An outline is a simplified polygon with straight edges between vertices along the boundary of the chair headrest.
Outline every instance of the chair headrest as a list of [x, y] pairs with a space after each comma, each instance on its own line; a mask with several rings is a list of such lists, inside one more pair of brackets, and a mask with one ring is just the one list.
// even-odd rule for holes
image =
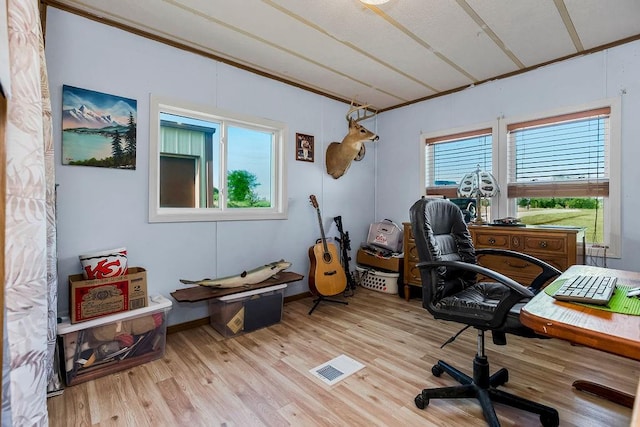
[[414, 217], [425, 225], [428, 225], [434, 235], [447, 234], [454, 234], [468, 231], [467, 226], [464, 220], [463, 214], [459, 207], [452, 202], [446, 199], [422, 198], [415, 203], [411, 208], [412, 218], [411, 222], [414, 223]]
[[[423, 198], [414, 203], [410, 210], [411, 224], [418, 254], [420, 260], [440, 260], [444, 252], [451, 252], [451, 249], [465, 261], [475, 263], [475, 253], [469, 232], [461, 210], [458, 206], [446, 199], [439, 199]], [[440, 247], [438, 236], [451, 236], [457, 247], [446, 249]]]

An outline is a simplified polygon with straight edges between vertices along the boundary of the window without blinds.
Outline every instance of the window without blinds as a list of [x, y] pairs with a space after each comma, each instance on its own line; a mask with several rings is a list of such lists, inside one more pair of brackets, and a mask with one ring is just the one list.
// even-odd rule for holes
[[474, 131], [426, 139], [425, 180], [426, 194], [441, 195], [452, 198], [457, 197], [457, 187], [461, 179], [465, 174], [475, 171], [479, 164], [482, 170], [492, 171], [492, 130], [488, 128]]
[[579, 113], [527, 122], [511, 124], [507, 127], [510, 155], [508, 197], [549, 197], [604, 196], [608, 195], [609, 168], [608, 164], [609, 130], [609, 107]]

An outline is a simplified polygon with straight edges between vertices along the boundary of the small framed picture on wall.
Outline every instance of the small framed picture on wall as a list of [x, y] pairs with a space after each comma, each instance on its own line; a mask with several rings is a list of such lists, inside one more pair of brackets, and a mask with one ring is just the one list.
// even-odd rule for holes
[[303, 161], [314, 162], [314, 136], [296, 133], [296, 160]]

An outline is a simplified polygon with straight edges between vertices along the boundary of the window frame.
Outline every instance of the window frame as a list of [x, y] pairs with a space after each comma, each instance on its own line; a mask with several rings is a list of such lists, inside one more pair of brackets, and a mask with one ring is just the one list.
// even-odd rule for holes
[[[285, 150], [288, 131], [286, 124], [280, 122], [227, 111], [212, 107], [193, 104], [160, 96], [151, 95], [150, 100], [149, 176], [149, 222], [188, 222], [242, 220], [264, 220], [287, 219], [286, 161]], [[241, 208], [236, 207], [232, 208], [226, 207], [226, 203], [220, 203], [220, 207], [169, 208], [160, 206], [159, 166], [160, 160], [160, 112], [207, 121], [220, 123], [220, 191], [227, 195], [227, 163], [226, 152], [227, 139], [226, 130], [227, 126], [239, 127], [251, 130], [273, 133], [271, 156], [271, 207]]]
[[[515, 216], [516, 202], [517, 197], [509, 198], [508, 192], [509, 184], [510, 151], [508, 133], [508, 128], [515, 123], [529, 122], [579, 113], [584, 111], [597, 110], [603, 108], [609, 108], [609, 141], [605, 151], [609, 166], [608, 190], [609, 194], [605, 197], [603, 210], [604, 216], [603, 233], [607, 257], [619, 258], [621, 254], [621, 230], [620, 221], [621, 217], [620, 200], [620, 168], [621, 162], [620, 153], [621, 141], [620, 137], [621, 127], [620, 98], [610, 98], [608, 99], [531, 114], [510, 118], [499, 118], [499, 136], [497, 150], [500, 156], [499, 165], [500, 172], [496, 176], [501, 189], [506, 189], [499, 198], [496, 213], [500, 216]], [[586, 252], [588, 256], [603, 256], [602, 246], [598, 244], [594, 245], [586, 243]], [[568, 187], [574, 185], [575, 181], [563, 184]], [[594, 189], [599, 191], [598, 185], [594, 185]]]
[[[419, 186], [423, 196], [435, 195], [431, 192], [427, 193], [426, 180], [426, 168], [427, 140], [453, 136], [486, 128], [492, 128], [492, 173], [496, 179], [500, 188], [500, 193], [491, 199], [491, 214], [494, 219], [509, 216], [515, 216], [515, 202], [511, 203], [508, 197], [509, 163], [509, 156], [507, 130], [509, 124], [537, 120], [542, 118], [560, 116], [588, 110], [595, 110], [601, 108], [610, 108], [609, 123], [608, 162], [609, 166], [609, 196], [605, 199], [604, 214], [604, 239], [606, 247], [606, 256], [612, 258], [621, 258], [621, 252], [621, 100], [619, 96], [550, 110], [513, 117], [499, 116], [495, 121], [479, 123], [473, 125], [420, 134], [420, 161]], [[602, 246], [587, 244], [586, 249], [587, 256], [601, 257], [604, 253]], [[457, 197], [456, 189], [451, 186], [448, 190], [437, 193], [448, 197]]]
[[[457, 191], [458, 185], [428, 186], [426, 184], [427, 179], [426, 162], [426, 158], [428, 150], [427, 145], [457, 139], [463, 139], [488, 133], [485, 131], [490, 131], [492, 138], [492, 147], [491, 151], [492, 165], [496, 165], [496, 155], [497, 121], [490, 121], [467, 126], [427, 133], [422, 133], [420, 137], [421, 144], [420, 163], [420, 174], [421, 179], [420, 186], [422, 190], [422, 195], [433, 196], [431, 195], [442, 196], [449, 198], [458, 198]], [[472, 169], [467, 172], [473, 172]]]

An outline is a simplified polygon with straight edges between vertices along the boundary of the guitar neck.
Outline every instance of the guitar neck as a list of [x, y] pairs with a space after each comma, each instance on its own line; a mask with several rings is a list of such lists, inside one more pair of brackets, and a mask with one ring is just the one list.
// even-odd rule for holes
[[321, 233], [321, 237], [323, 245], [323, 248], [324, 254], [328, 254], [329, 252], [326, 239], [325, 234], [323, 227], [321, 213], [319, 208], [316, 209]]

